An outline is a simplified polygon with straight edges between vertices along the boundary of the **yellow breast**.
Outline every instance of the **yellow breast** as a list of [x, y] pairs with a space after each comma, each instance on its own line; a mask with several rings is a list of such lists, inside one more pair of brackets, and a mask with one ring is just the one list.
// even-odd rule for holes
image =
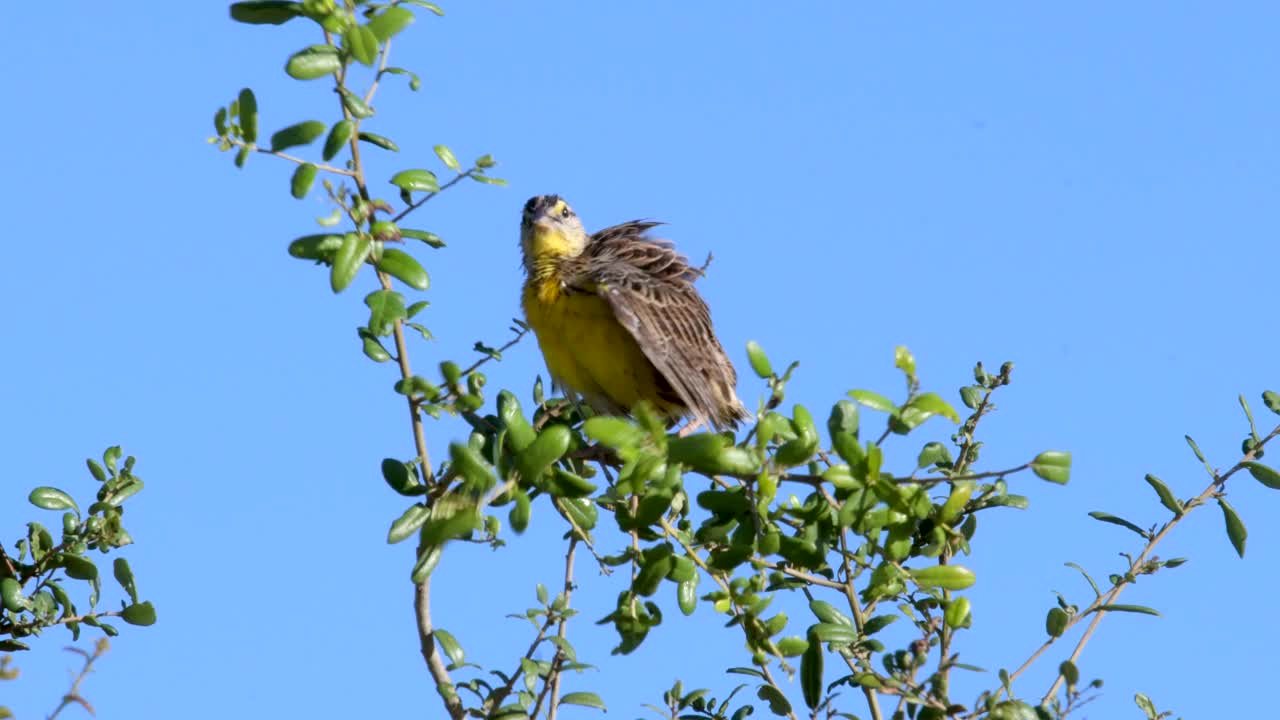
[[658, 396], [656, 372], [632, 336], [616, 319], [607, 301], [592, 292], [564, 292], [557, 278], [528, 281], [524, 288], [522, 303], [527, 321], [535, 332], [550, 373], [561, 386], [582, 396], [595, 410], [608, 412], [629, 411], [642, 399], [650, 402], [660, 413], [668, 414], [676, 410]]

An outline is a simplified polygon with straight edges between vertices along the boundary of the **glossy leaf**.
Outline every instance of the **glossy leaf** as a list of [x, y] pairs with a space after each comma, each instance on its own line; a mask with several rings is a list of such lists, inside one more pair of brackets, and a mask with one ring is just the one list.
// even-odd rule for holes
[[1101, 511], [1091, 511], [1089, 516], [1099, 521], [1123, 527], [1132, 531], [1138, 534], [1144, 538], [1149, 538], [1150, 534], [1145, 530], [1129, 521], [1114, 515]]
[[353, 233], [348, 233], [344, 237], [341, 245], [334, 256], [330, 276], [331, 288], [335, 293], [339, 293], [351, 284], [371, 252], [373, 244], [369, 238]]
[[244, 88], [239, 93], [237, 102], [239, 110], [239, 123], [243, 140], [247, 143], [252, 144], [256, 142], [258, 134], [258, 108], [255, 95], [250, 88]]
[[1157, 494], [1162, 505], [1176, 516], [1181, 516], [1184, 511], [1182, 504], [1177, 499], [1169, 488], [1158, 478], [1150, 473], [1145, 476], [1146, 482], [1150, 485]]
[[415, 534], [426, 522], [430, 516], [430, 509], [420, 504], [414, 504], [405, 510], [391, 525], [388, 531], [387, 544], [396, 544]]
[[354, 122], [349, 119], [343, 119], [333, 125], [326, 139], [322, 153], [323, 160], [328, 161], [334, 158], [350, 140], [355, 126]]
[[331, 49], [327, 51], [318, 50], [310, 48], [296, 53], [289, 58], [285, 67], [285, 71], [290, 77], [300, 80], [314, 80], [337, 72], [342, 66], [342, 62], [338, 54]]
[[30, 601], [23, 595], [21, 582], [12, 577], [0, 578], [0, 602], [6, 610], [17, 613], [26, 610], [30, 605]]
[[1125, 612], [1152, 615], [1153, 616], [1160, 616], [1159, 612], [1152, 608], [1144, 606], [1125, 604], [1107, 604], [1099, 607], [1098, 611], [1117, 612]]
[[603, 710], [607, 709], [603, 701], [597, 694], [589, 692], [573, 692], [565, 695], [561, 698], [560, 705], [576, 705]]
[[1265, 406], [1274, 413], [1280, 415], [1280, 394], [1272, 391], [1266, 391], [1261, 395]]
[[271, 0], [258, 0], [247, 2], [237, 2], [230, 5], [230, 16], [235, 21], [248, 24], [263, 24], [280, 25], [302, 14], [302, 3]]
[[847, 645], [856, 642], [858, 638], [858, 632], [850, 626], [834, 623], [817, 623], [809, 627], [809, 634], [822, 642], [840, 645]]
[[1224, 498], [1218, 498], [1218, 503], [1223, 513], [1226, 531], [1233, 547], [1239, 556], [1243, 559], [1247, 538], [1247, 529], [1232, 506]]
[[429, 286], [429, 278], [427, 272], [414, 257], [403, 251], [393, 248], [388, 248], [383, 251], [383, 256], [376, 266], [381, 270], [389, 274], [412, 288], [425, 291]]
[[130, 597], [133, 602], [137, 604], [138, 598], [135, 580], [130, 567], [126, 559], [122, 557], [117, 557], [113, 562], [113, 576]]
[[464, 650], [452, 634], [442, 629], [437, 629], [433, 630], [433, 635], [440, 649], [449, 660], [451, 665], [456, 665], [462, 663], [465, 658]]
[[887, 412], [893, 412], [897, 410], [897, 406], [887, 398], [877, 393], [871, 391], [861, 390], [853, 390], [848, 393], [856, 402], [862, 405], [878, 411]]
[[28, 497], [29, 502], [39, 508], [47, 510], [68, 510], [73, 509], [78, 513], [79, 507], [71, 496], [57, 488], [42, 486], [32, 490]]
[[388, 485], [394, 491], [403, 496], [413, 496], [425, 493], [426, 486], [418, 483], [405, 463], [393, 458], [385, 458], [381, 464], [381, 474]]
[[368, 27], [377, 40], [385, 42], [400, 32], [416, 19], [412, 12], [400, 7], [389, 7], [369, 21]]
[[1183, 436], [1195, 455], [1202, 463], [1209, 475], [1216, 479], [1217, 475], [1216, 472], [1209, 463], [1195, 441], [1189, 435]]
[[425, 169], [409, 169], [398, 172], [390, 179], [390, 183], [404, 190], [412, 192], [439, 192], [439, 186], [435, 174]]
[[1046, 617], [1045, 626], [1046, 633], [1051, 637], [1060, 637], [1065, 631], [1070, 618], [1066, 611], [1059, 607], [1053, 607], [1048, 612]]
[[557, 424], [544, 429], [530, 446], [520, 453], [516, 460], [516, 464], [522, 479], [528, 482], [535, 482], [551, 464], [559, 459], [568, 449], [571, 439], [571, 433], [566, 426]]
[[156, 622], [156, 612], [150, 601], [131, 605], [124, 608], [122, 612], [122, 619], [129, 624], [137, 626], [150, 626]]
[[906, 406], [924, 414], [926, 418], [936, 415], [944, 417], [956, 424], [960, 423], [960, 417], [957, 411], [940, 396], [935, 393], [924, 393], [917, 396]]
[[372, 66], [377, 59], [379, 39], [367, 25], [351, 24], [343, 34], [343, 46], [355, 60], [367, 66]]
[[298, 123], [279, 130], [272, 135], [270, 141], [270, 148], [274, 153], [294, 147], [307, 145], [313, 142], [325, 133], [326, 127], [324, 123], [316, 120], [311, 120]]
[[386, 150], [394, 152], [399, 152], [398, 145], [387, 137], [364, 131], [359, 132], [359, 140], [369, 143]]
[[824, 668], [824, 655], [820, 642], [809, 642], [808, 648], [801, 655], [800, 678], [803, 698], [807, 707], [811, 709], [816, 709], [822, 701], [822, 695]]
[[372, 117], [375, 113], [374, 109], [363, 100], [360, 96], [355, 93], [350, 91], [343, 87], [338, 88], [344, 107], [352, 116], [361, 119]]
[[1034, 474], [1045, 480], [1060, 484], [1066, 484], [1069, 479], [1071, 460], [1070, 452], [1054, 451], [1047, 451], [1041, 453], [1034, 458], [1031, 464], [1031, 468]]
[[329, 234], [318, 234], [301, 237], [295, 240], [288, 245], [288, 253], [293, 257], [302, 259], [331, 261], [334, 255], [343, 244], [344, 239], [343, 235]]
[[747, 343], [746, 349], [750, 365], [757, 376], [762, 379], [767, 379], [773, 376], [773, 370], [770, 362], [762, 347], [756, 341], [752, 340]]
[[1257, 462], [1250, 461], [1243, 464], [1255, 479], [1267, 487], [1273, 489], [1280, 489], [1280, 472], [1270, 467]]
[[977, 581], [974, 573], [966, 567], [958, 565], [936, 565], [920, 569], [911, 569], [907, 571], [915, 582], [922, 587], [936, 587], [949, 590], [962, 590], [972, 586]]
[[452, 152], [447, 146], [441, 144], [434, 146], [434, 152], [447, 167], [456, 172], [461, 171], [461, 166]]
[[445, 242], [435, 234], [427, 231], [406, 229], [401, 228], [400, 232], [403, 237], [415, 239], [422, 241], [431, 247], [437, 249], [445, 246]]
[[305, 163], [298, 166], [293, 173], [291, 180], [291, 195], [297, 199], [303, 199], [311, 189], [317, 174], [317, 166], [311, 163]]

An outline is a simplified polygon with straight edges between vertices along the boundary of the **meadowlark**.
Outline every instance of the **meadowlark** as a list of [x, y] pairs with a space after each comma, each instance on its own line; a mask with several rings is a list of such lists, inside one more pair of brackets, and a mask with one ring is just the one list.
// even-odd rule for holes
[[555, 194], [532, 197], [523, 208], [521, 242], [526, 277], [521, 302], [555, 384], [571, 398], [580, 399], [600, 414], [627, 414], [644, 400], [672, 424], [684, 417], [693, 418], [687, 430], [707, 423], [718, 430], [734, 428], [750, 415], [735, 393], [736, 372], [714, 333], [708, 307], [693, 286], [699, 272], [668, 243], [647, 234], [658, 222], [630, 221], [589, 235], [571, 206]]

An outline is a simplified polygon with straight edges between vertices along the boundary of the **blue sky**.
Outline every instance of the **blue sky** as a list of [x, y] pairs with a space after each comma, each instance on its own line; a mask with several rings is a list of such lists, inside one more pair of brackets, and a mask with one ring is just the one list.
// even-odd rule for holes
[[[702, 290], [742, 375], [746, 340], [757, 339], [778, 363], [801, 360], [790, 398], [820, 413], [851, 387], [902, 394], [891, 353], [899, 343], [914, 350], [926, 388], [954, 395], [976, 362], [1016, 361], [1015, 381], [984, 426], [986, 468], [1012, 466], [1049, 447], [1074, 452], [1073, 483], [1063, 488], [1019, 477], [1032, 511], [985, 515], [976, 541], [973, 638], [960, 645], [963, 660], [992, 669], [1017, 666], [1038, 644], [1055, 589], [1084, 605], [1089, 589], [1061, 562], [1076, 561], [1106, 577], [1135, 538], [1085, 515], [1101, 508], [1149, 525], [1164, 517], [1142, 474], [1153, 471], [1186, 497], [1206, 484], [1181, 435], [1191, 433], [1219, 467], [1233, 463], [1246, 428], [1235, 397], [1244, 392], [1266, 424], [1258, 393], [1280, 388], [1274, 323], [1280, 107], [1275, 91], [1277, 5], [1255, 2], [874, 5], [867, 3], [467, 3], [446, 3], [447, 18], [423, 17], [398, 40], [393, 60], [423, 75], [421, 93], [389, 81], [367, 128], [396, 140], [401, 154], [374, 156], [374, 177], [434, 163], [431, 146], [446, 142], [463, 159], [493, 152], [510, 187], [461, 186], [415, 216], [450, 246], [419, 254], [434, 277], [424, 321], [439, 338], [412, 348], [418, 368], [470, 357], [474, 341], [500, 342], [518, 309], [517, 222], [522, 201], [536, 193], [564, 194], [592, 228], [642, 216], [668, 220], [667, 235], [692, 257], [717, 256]], [[413, 454], [391, 368], [366, 361], [354, 336], [368, 282], [335, 298], [323, 273], [283, 252], [327, 210], [319, 195], [291, 200], [286, 163], [256, 156], [243, 172], [207, 145], [213, 110], [247, 84], [258, 92], [264, 132], [310, 117], [333, 121], [332, 95], [283, 75], [284, 58], [317, 38], [302, 21], [277, 30], [231, 24], [222, 4], [90, 3], [58, 15], [30, 2], [11, 7], [6, 95], [10, 270], [0, 289], [0, 317], [11, 341], [0, 361], [8, 480], [0, 486], [0, 526], [10, 541], [33, 514], [24, 497], [38, 483], [91, 494], [82, 459], [120, 442], [149, 484], [126, 517], [137, 544], [126, 553], [161, 622], [149, 630], [127, 628], [84, 691], [105, 718], [437, 715], [437, 701], [419, 657], [411, 618], [410, 545], [386, 547], [385, 528], [404, 505], [379, 479], [380, 458]], [[1268, 682], [1278, 633], [1268, 614], [1280, 534], [1272, 522], [1279, 499], [1244, 476], [1229, 489], [1251, 532], [1246, 560], [1235, 559], [1213, 507], [1191, 517], [1158, 553], [1193, 561], [1137, 585], [1124, 600], [1157, 606], [1165, 617], [1110, 616], [1080, 662], [1083, 676], [1108, 682], [1081, 717], [1137, 717], [1135, 690], [1190, 718], [1248, 715], [1259, 683]], [[612, 629], [594, 626], [621, 587], [582, 562], [584, 613], [572, 631], [582, 658], [602, 668], [567, 687], [601, 691], [615, 716], [634, 717], [678, 676], [689, 686], [732, 687], [716, 668], [740, 661], [740, 639], [703, 608], [690, 620], [674, 611], [636, 655], [611, 659]], [[558, 578], [557, 521], [540, 507], [531, 532], [502, 550], [452, 549], [438, 571], [435, 616], [481, 664], [502, 664], [528, 643], [526, 626], [500, 617], [533, 604], [533, 584]], [[23, 717], [39, 717], [56, 705], [72, 665], [61, 630], [18, 659], [25, 676], [0, 696]], [[489, 371], [490, 386], [527, 394], [543, 364], [529, 341]], [[908, 469], [922, 440], [947, 434], [939, 425], [887, 445], [892, 468]], [[428, 427], [436, 459], [461, 428], [447, 421]], [[1019, 689], [1038, 698], [1065, 648]], [[764, 391], [748, 376], [739, 387], [750, 405]]]

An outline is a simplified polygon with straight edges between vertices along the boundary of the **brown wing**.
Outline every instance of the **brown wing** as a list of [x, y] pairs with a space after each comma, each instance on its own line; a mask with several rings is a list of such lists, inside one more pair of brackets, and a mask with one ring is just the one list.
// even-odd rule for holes
[[659, 223], [635, 221], [597, 232], [589, 246], [589, 273], [598, 293], [608, 300], [618, 321], [632, 334], [643, 352], [693, 415], [719, 429], [736, 427], [738, 421], [750, 416], [735, 394], [736, 372], [715, 335], [707, 305], [692, 286], [699, 273], [669, 244], [644, 237], [645, 232]]

